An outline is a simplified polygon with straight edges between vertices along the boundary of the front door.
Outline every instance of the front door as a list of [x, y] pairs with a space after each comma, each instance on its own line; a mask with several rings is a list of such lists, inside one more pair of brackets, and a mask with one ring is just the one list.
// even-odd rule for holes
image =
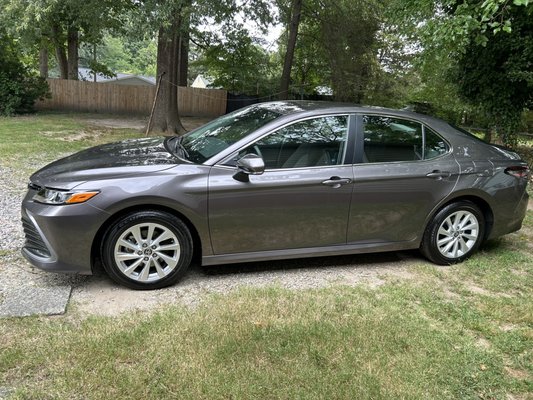
[[[312, 118], [293, 123], [265, 136], [241, 151], [222, 165], [212, 167], [209, 178], [209, 222], [213, 251], [216, 255], [236, 253], [340, 245], [345, 245], [348, 216], [353, 184], [353, 168], [346, 164], [349, 115]], [[233, 178], [237, 171], [232, 162], [248, 153], [259, 154], [264, 160], [266, 168], [262, 175], [251, 175], [248, 182], [242, 182]]]

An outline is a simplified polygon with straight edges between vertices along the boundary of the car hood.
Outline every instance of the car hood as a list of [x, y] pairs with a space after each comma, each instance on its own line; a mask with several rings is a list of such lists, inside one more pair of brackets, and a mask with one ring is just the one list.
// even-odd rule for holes
[[181, 163], [180, 159], [170, 153], [164, 146], [164, 138], [135, 139], [92, 147], [56, 161], [46, 166], [33, 174], [30, 179], [32, 184], [61, 189], [70, 189], [82, 183], [89, 181], [150, 173], [170, 168]]

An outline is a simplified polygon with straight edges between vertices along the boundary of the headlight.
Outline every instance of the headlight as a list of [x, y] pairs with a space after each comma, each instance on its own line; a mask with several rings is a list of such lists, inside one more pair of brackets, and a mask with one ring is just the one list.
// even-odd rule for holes
[[82, 203], [90, 199], [99, 193], [98, 191], [65, 191], [54, 189], [42, 188], [33, 196], [33, 200], [40, 203], [55, 205], [69, 204], [73, 204]]

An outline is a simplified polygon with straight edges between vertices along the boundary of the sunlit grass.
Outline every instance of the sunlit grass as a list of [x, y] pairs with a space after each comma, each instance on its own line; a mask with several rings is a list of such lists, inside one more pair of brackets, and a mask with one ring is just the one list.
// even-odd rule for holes
[[[518, 323], [512, 331], [499, 333], [492, 314], [486, 314], [474, 300], [453, 302], [431, 287], [390, 284], [375, 290], [343, 287], [295, 292], [275, 288], [241, 290], [225, 296], [212, 296], [195, 310], [171, 307], [150, 315], [134, 314], [119, 318], [91, 318], [81, 321], [34, 319], [3, 321], [1, 334], [10, 342], [0, 358], [0, 374], [17, 387], [19, 396], [71, 398], [83, 392], [83, 398], [203, 398], [207, 399], [228, 398], [505, 398], [505, 393], [527, 393], [531, 388], [531, 380], [509, 377], [506, 367], [530, 377], [527, 352], [531, 344], [525, 329], [531, 320]], [[479, 336], [488, 337], [490, 347], [479, 346]]]
[[133, 129], [111, 129], [93, 126], [76, 114], [39, 113], [39, 114], [6, 118], [0, 116], [0, 164], [21, 172], [28, 174], [45, 164], [67, 154], [75, 152], [88, 147], [108, 142], [138, 137], [143, 134]]

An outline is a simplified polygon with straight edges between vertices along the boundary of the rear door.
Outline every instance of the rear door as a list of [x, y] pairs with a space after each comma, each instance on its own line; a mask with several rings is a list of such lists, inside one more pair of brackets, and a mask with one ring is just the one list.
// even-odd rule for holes
[[436, 205], [453, 190], [459, 175], [459, 167], [445, 140], [435, 132], [416, 121], [395, 117], [372, 115], [358, 116], [357, 155], [358, 163], [354, 164], [354, 186], [348, 230], [348, 243], [371, 243], [413, 241], [421, 236], [426, 218]]

